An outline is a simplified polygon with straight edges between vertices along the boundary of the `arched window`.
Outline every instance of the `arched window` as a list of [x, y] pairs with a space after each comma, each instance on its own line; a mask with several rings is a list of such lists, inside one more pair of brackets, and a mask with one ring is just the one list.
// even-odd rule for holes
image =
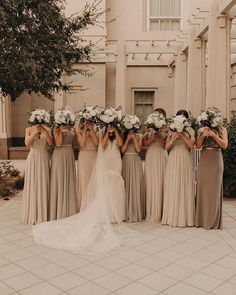
[[181, 0], [149, 0], [149, 30], [152, 31], [179, 31], [180, 29], [181, 13]]

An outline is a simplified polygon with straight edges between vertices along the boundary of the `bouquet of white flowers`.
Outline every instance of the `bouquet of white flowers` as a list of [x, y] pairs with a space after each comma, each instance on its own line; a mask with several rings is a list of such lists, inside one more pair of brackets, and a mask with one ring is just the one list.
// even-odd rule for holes
[[61, 126], [61, 125], [69, 127], [73, 127], [75, 124], [75, 116], [73, 112], [70, 109], [66, 108], [62, 108], [57, 111], [54, 116], [54, 122], [57, 127]]
[[39, 109], [36, 109], [30, 113], [29, 122], [32, 125], [36, 125], [40, 124], [48, 126], [50, 126], [52, 122], [52, 117], [51, 113], [46, 111], [46, 110], [38, 108]]
[[178, 115], [169, 119], [169, 124], [168, 124], [171, 131], [175, 132], [179, 132], [179, 133], [183, 132], [187, 132], [189, 127], [191, 127], [189, 122], [188, 122], [187, 118], [181, 115]]
[[98, 122], [98, 117], [104, 110], [104, 108], [97, 106], [87, 106], [85, 105], [83, 109], [76, 113], [76, 121], [77, 119], [79, 123], [84, 124], [86, 121], [97, 124], [96, 123]]
[[126, 114], [128, 115], [123, 116], [122, 121], [122, 126], [125, 130], [130, 131], [136, 131], [140, 129], [141, 127], [141, 126], [139, 118], [135, 115], [130, 115]]
[[155, 112], [151, 114], [147, 117], [147, 119], [144, 123], [147, 128], [150, 128], [156, 131], [158, 131], [160, 128], [168, 126], [167, 125], [167, 121], [164, 115], [160, 113], [156, 112]]
[[115, 127], [119, 129], [121, 129], [121, 124], [123, 113], [122, 115], [122, 110], [120, 107], [115, 109], [115, 108], [110, 107], [102, 111], [98, 117], [99, 121], [98, 124], [102, 127], [106, 126], [107, 127]]
[[200, 127], [207, 127], [211, 129], [219, 130], [222, 126], [222, 115], [220, 111], [207, 110], [207, 111], [201, 113], [198, 117], [197, 121]]

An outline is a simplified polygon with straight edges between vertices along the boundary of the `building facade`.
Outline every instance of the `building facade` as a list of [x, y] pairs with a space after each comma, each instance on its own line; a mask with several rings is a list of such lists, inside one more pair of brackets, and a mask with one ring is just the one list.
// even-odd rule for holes
[[[95, 43], [93, 62], [87, 66], [93, 74], [90, 78], [78, 75], [71, 77], [64, 77], [72, 84], [71, 92], [55, 94], [55, 103], [39, 96], [24, 94], [12, 104], [7, 97], [0, 100], [0, 159], [15, 157], [11, 151], [20, 150], [23, 145], [24, 134], [28, 119], [28, 113], [37, 107], [55, 110], [64, 105], [69, 105], [75, 111], [79, 110], [84, 105], [122, 106], [125, 113], [136, 113], [142, 120], [157, 107], [163, 107], [171, 115], [183, 108], [191, 111], [195, 115], [208, 106], [215, 106], [221, 109], [225, 117], [229, 116], [230, 110], [236, 109], [236, 25], [234, 21], [236, 0], [103, 0], [100, 5], [105, 12], [102, 21], [104, 26], [94, 27], [83, 33], [85, 38]], [[66, 13], [70, 15], [76, 11], [80, 11], [86, 1], [67, 0]]]

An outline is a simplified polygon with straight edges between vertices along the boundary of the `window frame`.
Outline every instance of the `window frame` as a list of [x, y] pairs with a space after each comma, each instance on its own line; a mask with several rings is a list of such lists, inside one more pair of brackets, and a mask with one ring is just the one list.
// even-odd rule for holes
[[158, 92], [158, 88], [148, 87], [134, 87], [136, 88], [131, 88], [132, 104], [132, 110], [131, 108], [132, 114], [135, 114], [135, 92], [139, 91], [142, 92], [152, 92], [154, 93], [153, 98], [152, 104], [153, 110], [153, 112], [155, 108], [156, 110], [157, 104], [157, 98]]
[[147, 14], [147, 31], [150, 32], [159, 32], [157, 31], [164, 32], [172, 32], [175, 30], [160, 30], [162, 29], [152, 31], [150, 28], [150, 25], [151, 21], [159, 21], [163, 20], [170, 21], [172, 20], [179, 21], [180, 29], [178, 30], [182, 30], [183, 28], [183, 0], [179, 0], [180, 2], [180, 16], [150, 16], [150, 1], [152, 0], [147, 0], [147, 6], [146, 4]]

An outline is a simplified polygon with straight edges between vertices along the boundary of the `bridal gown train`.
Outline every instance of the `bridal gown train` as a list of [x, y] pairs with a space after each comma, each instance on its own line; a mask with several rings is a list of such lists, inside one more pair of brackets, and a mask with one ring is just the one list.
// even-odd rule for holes
[[[124, 201], [125, 197], [124, 182], [121, 176], [121, 160], [120, 153], [115, 141], [109, 142], [107, 147], [104, 152], [100, 142], [97, 157], [94, 169], [86, 191], [86, 203], [81, 212], [70, 217], [59, 220], [55, 220], [42, 223], [33, 227], [32, 232], [36, 243], [53, 248], [69, 250], [78, 253], [95, 254], [109, 251], [121, 245], [123, 233], [128, 234], [129, 229], [121, 224], [125, 216], [125, 212]], [[116, 225], [111, 224], [116, 222]]]

